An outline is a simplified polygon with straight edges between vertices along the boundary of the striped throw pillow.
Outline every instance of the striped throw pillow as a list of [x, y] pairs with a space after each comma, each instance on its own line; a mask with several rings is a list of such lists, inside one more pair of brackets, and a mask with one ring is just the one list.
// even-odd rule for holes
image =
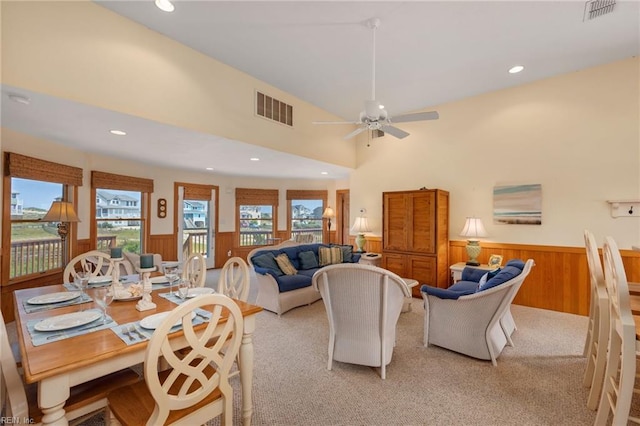
[[282, 253], [275, 257], [276, 261], [281, 270], [287, 275], [295, 275], [298, 271], [292, 264], [289, 258], [286, 253]]
[[337, 264], [342, 263], [343, 259], [343, 253], [340, 247], [319, 247], [319, 263], [320, 267], [332, 264]]

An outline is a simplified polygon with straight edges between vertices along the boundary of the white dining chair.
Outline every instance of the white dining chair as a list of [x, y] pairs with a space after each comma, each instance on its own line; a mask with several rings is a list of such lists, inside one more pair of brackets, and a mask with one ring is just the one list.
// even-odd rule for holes
[[612, 426], [627, 425], [629, 421], [640, 424], [640, 418], [630, 417], [630, 411], [636, 376], [636, 354], [638, 350], [636, 336], [636, 329], [630, 306], [628, 285], [624, 268], [619, 250], [613, 238], [607, 237], [603, 246], [604, 268], [604, 277], [609, 299], [610, 322], [607, 357], [603, 389], [600, 398], [595, 422], [595, 426], [602, 426], [608, 424], [609, 418], [612, 414]]
[[250, 280], [250, 271], [247, 263], [241, 257], [232, 257], [226, 261], [221, 270], [218, 282], [218, 292], [233, 298], [246, 302], [249, 294]]
[[587, 360], [583, 381], [584, 386], [590, 387], [587, 403], [588, 408], [595, 410], [598, 405], [603, 382], [607, 351], [609, 327], [609, 301], [600, 258], [594, 236], [590, 231], [584, 230], [584, 237], [591, 289], [591, 298], [588, 327], [583, 354]]
[[[239, 350], [243, 334], [243, 319], [239, 306], [231, 299], [221, 294], [209, 294], [194, 298], [175, 307], [156, 329], [151, 338], [147, 347], [144, 364], [144, 382], [126, 386], [110, 393], [108, 397], [112, 424], [139, 425], [181, 424], [186, 425], [204, 424], [210, 419], [222, 415], [221, 423], [229, 426], [233, 425], [233, 389], [229, 382], [229, 371]], [[212, 316], [204, 330], [196, 332], [192, 323], [192, 312], [198, 308], [206, 309]], [[181, 323], [184, 334], [183, 338], [170, 339], [171, 330], [177, 323]], [[169, 368], [163, 371], [158, 370], [158, 360], [162, 357]]]
[[[32, 419], [34, 423], [41, 423], [43, 414], [38, 407], [37, 391], [37, 383], [30, 384], [25, 386], [12, 353], [8, 336], [2, 313], [0, 311], [0, 388], [0, 393], [6, 400], [0, 401], [0, 408], [5, 407], [4, 416], [22, 419]], [[128, 368], [115, 373], [77, 385], [71, 388], [70, 395], [65, 404], [65, 416], [68, 421], [84, 419], [95, 414], [99, 411], [105, 409], [107, 405], [106, 394], [112, 390], [122, 386], [140, 381], [138, 374]]]
[[193, 287], [204, 287], [206, 279], [206, 263], [205, 259], [203, 255], [199, 253], [192, 253], [187, 259], [184, 263], [183, 267], [182, 278], [190, 281]]
[[79, 255], [70, 260], [63, 272], [63, 283], [73, 283], [76, 271], [83, 271], [91, 273], [91, 277], [100, 276], [111, 276], [113, 265], [109, 254], [98, 250], [93, 250]]

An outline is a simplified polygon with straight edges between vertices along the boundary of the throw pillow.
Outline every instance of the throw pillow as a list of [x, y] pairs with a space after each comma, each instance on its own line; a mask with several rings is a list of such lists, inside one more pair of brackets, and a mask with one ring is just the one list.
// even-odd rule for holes
[[342, 263], [342, 251], [340, 247], [319, 247], [319, 265], [324, 266], [332, 264]]
[[353, 251], [353, 247], [350, 245], [340, 245], [338, 246], [342, 251], [342, 262], [352, 262]]
[[286, 253], [282, 253], [275, 257], [275, 260], [282, 271], [287, 275], [294, 275], [298, 272], [296, 268], [292, 265], [290, 260]]
[[486, 285], [487, 281], [494, 277], [499, 273], [501, 269], [499, 268], [498, 268], [494, 270], [489, 272], [483, 275], [483, 276], [480, 280], [478, 286], [478, 291], [482, 291], [482, 290], [486, 289]]
[[278, 276], [284, 275], [282, 271], [276, 262], [274, 254], [270, 252], [269, 252], [256, 256], [251, 259], [254, 266], [264, 268], [271, 270]]
[[313, 251], [303, 251], [298, 254], [299, 261], [301, 269], [311, 269], [316, 268], [319, 266], [317, 257]]

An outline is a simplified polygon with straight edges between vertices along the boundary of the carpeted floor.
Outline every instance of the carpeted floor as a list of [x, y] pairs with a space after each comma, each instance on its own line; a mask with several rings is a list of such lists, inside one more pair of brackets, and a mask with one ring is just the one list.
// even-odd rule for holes
[[[424, 312], [420, 299], [414, 299], [411, 312], [401, 314], [398, 324], [398, 339], [391, 364], [387, 368], [387, 380], [381, 380], [377, 369], [335, 362], [332, 371], [327, 371], [327, 350], [328, 328], [323, 302], [295, 309], [279, 317], [269, 312], [260, 312], [254, 337], [255, 361], [253, 396], [253, 425], [567, 425], [592, 425], [596, 414], [586, 408], [587, 389], [581, 385], [586, 360], [581, 356], [588, 318], [514, 305], [512, 309], [518, 329], [513, 336], [515, 347], [506, 347], [494, 368], [489, 361], [480, 361], [433, 346], [424, 349], [422, 342], [422, 323]], [[234, 424], [241, 424], [239, 386], [239, 380], [235, 378]], [[85, 426], [102, 425], [102, 417], [98, 415], [84, 422]], [[206, 286], [213, 286], [217, 279], [217, 271], [210, 271]], [[256, 287], [251, 292], [250, 301], [255, 301]], [[217, 418], [207, 424], [219, 425]]]

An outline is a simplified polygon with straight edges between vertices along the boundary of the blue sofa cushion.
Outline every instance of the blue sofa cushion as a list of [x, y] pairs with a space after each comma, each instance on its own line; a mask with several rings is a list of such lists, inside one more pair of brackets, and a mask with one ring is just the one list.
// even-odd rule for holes
[[477, 284], [473, 283], [474, 284], [473, 289], [456, 291], [451, 289], [453, 286], [447, 289], [445, 289], [424, 285], [421, 286], [421, 291], [429, 295], [435, 296], [441, 299], [448, 299], [457, 300], [461, 296], [472, 294], [474, 294], [476, 290], [475, 288]]
[[298, 270], [306, 270], [316, 268], [318, 267], [318, 259], [316, 253], [315, 255], [313, 251], [310, 250], [306, 251], [300, 251], [298, 254], [299, 262], [299, 266]]
[[277, 277], [283, 275], [283, 273], [280, 269], [278, 265], [272, 252], [267, 252], [254, 256], [251, 260], [255, 267], [264, 268], [268, 270], [270, 274]]
[[313, 277], [314, 274], [320, 269], [321, 269], [320, 267], [316, 267], [316, 268], [300, 270], [299, 269], [298, 273], [309, 277]]
[[525, 266], [525, 262], [523, 260], [519, 259], [512, 259], [508, 261], [505, 266], [513, 266], [518, 268], [522, 271], [523, 270]]
[[299, 248], [298, 246], [295, 246], [291, 247], [286, 247], [279, 250], [279, 253], [286, 253], [292, 264], [295, 269], [300, 269], [299, 261], [298, 258]]
[[459, 292], [473, 291], [474, 292], [476, 291], [478, 287], [478, 282], [460, 280], [448, 288], [448, 290]]
[[502, 269], [498, 268], [496, 269], [488, 272], [483, 275], [478, 283], [478, 291], [480, 291], [484, 290], [487, 284], [487, 282], [497, 275], [501, 270]]
[[465, 267], [462, 272], [461, 279], [463, 281], [472, 281], [478, 283], [483, 275], [487, 272], [486, 270], [472, 267]]
[[504, 283], [512, 279], [522, 273], [522, 270], [514, 266], [505, 266], [497, 275], [487, 281], [483, 287], [478, 289], [478, 291], [484, 291]]
[[307, 287], [311, 285], [312, 281], [311, 277], [303, 274], [298, 274], [294, 275], [284, 275], [276, 278], [280, 293], [295, 290], [301, 288]]

